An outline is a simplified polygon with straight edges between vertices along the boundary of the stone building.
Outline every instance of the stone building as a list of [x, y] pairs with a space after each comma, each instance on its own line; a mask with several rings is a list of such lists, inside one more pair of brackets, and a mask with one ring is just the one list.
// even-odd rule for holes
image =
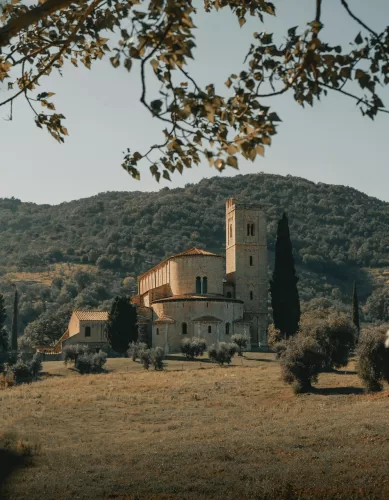
[[60, 339], [52, 346], [35, 346], [38, 352], [49, 355], [61, 355], [65, 346], [76, 344], [86, 344], [92, 350], [98, 351], [107, 343], [105, 331], [105, 326], [108, 319], [108, 312], [104, 311], [94, 311], [74, 310], [69, 321], [68, 327]]
[[219, 341], [229, 341], [233, 333], [243, 333], [249, 335], [251, 343], [250, 348], [267, 349], [267, 293], [268, 289], [266, 225], [265, 216], [259, 207], [251, 204], [240, 203], [234, 199], [227, 199], [226, 204], [226, 256], [220, 255], [196, 248], [189, 249], [166, 259], [145, 273], [138, 277], [138, 294], [131, 299], [141, 313], [143, 328], [149, 326], [152, 347], [161, 346], [168, 353], [179, 352], [181, 339], [194, 336], [203, 338], [210, 344]]

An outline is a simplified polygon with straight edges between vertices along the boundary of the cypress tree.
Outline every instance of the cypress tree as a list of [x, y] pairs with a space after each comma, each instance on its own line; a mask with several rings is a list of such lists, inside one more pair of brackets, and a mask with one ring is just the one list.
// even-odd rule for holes
[[298, 331], [300, 318], [300, 304], [297, 286], [298, 279], [295, 269], [292, 245], [289, 230], [288, 219], [284, 211], [282, 218], [278, 222], [276, 246], [275, 249], [275, 262], [273, 275], [270, 283], [271, 301], [273, 313], [273, 318], [275, 327], [280, 330], [284, 337], [288, 338], [293, 335]]
[[129, 346], [130, 342], [136, 342], [138, 338], [137, 315], [136, 306], [130, 303], [129, 298], [117, 296], [114, 300], [108, 318], [106, 329], [107, 339], [111, 347], [115, 352], [120, 353], [126, 352]]
[[7, 352], [9, 349], [9, 336], [7, 331], [5, 327], [6, 313], [6, 311], [4, 301], [4, 297], [1, 293], [0, 296], [0, 351]]
[[359, 335], [360, 329], [359, 306], [359, 305], [356, 282], [354, 281], [353, 289], [352, 306], [352, 320], [354, 324], [357, 329]]
[[18, 337], [18, 294], [16, 286], [14, 284], [15, 290], [14, 301], [13, 316], [12, 320], [11, 337], [11, 348], [13, 351], [17, 351], [18, 347], [17, 339]]

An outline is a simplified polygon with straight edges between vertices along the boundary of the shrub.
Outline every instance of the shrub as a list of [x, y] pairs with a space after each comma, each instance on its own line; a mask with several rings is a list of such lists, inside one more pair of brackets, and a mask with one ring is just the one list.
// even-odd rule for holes
[[162, 347], [157, 347], [155, 348], [150, 350], [150, 358], [155, 370], [163, 370], [164, 366], [163, 359], [164, 361], [164, 351]]
[[148, 370], [152, 364], [155, 370], [163, 370], [164, 366], [163, 360], [164, 358], [164, 351], [162, 347], [155, 347], [157, 348], [148, 349], [141, 351], [140, 355], [140, 359], [142, 363], [144, 368]]
[[357, 365], [357, 371], [359, 376], [362, 380], [367, 390], [373, 392], [382, 390], [382, 381], [389, 382], [389, 350], [385, 344], [387, 337], [386, 327], [371, 327], [362, 330], [357, 349], [357, 354], [358, 358]]
[[31, 367], [26, 363], [19, 359], [15, 364], [9, 365], [7, 371], [13, 374], [13, 379], [17, 384], [24, 383], [28, 383], [32, 382], [33, 378]]
[[42, 369], [42, 358], [40, 354], [39, 353], [35, 353], [32, 358], [32, 359], [29, 364], [33, 378], [37, 378]]
[[23, 356], [19, 356], [16, 363], [10, 364], [6, 364], [4, 368], [4, 374], [8, 380], [13, 380], [16, 384], [23, 383], [29, 383], [37, 379], [39, 374], [42, 369], [42, 363], [40, 354], [36, 353], [30, 361], [26, 361]]
[[127, 352], [128, 353], [128, 357], [131, 357], [133, 361], [136, 361], [136, 359], [140, 359], [141, 361], [141, 353], [146, 350], [148, 349], [148, 347], [146, 343], [138, 342], [131, 342], [129, 346], [129, 348]]
[[140, 360], [142, 363], [144, 368], [148, 370], [151, 364], [151, 361], [150, 350], [148, 349], [143, 351], [140, 354]]
[[316, 311], [303, 315], [300, 325], [300, 331], [303, 336], [310, 337], [317, 341], [323, 354], [323, 369], [328, 369], [337, 368], [347, 365], [350, 352], [354, 347], [358, 332], [355, 326], [351, 320], [347, 315], [335, 312], [328, 315], [327, 313]]
[[81, 374], [100, 373], [104, 372], [104, 366], [106, 362], [107, 356], [103, 351], [98, 353], [86, 353], [78, 356], [75, 362], [75, 367]]
[[78, 357], [81, 356], [85, 355], [89, 353], [89, 347], [85, 345], [81, 344], [74, 344], [76, 345], [71, 345], [63, 347], [64, 358], [64, 362], [66, 366], [69, 362], [74, 362], [74, 364], [76, 364]]
[[232, 343], [235, 343], [238, 347], [238, 355], [241, 356], [243, 355], [243, 351], [247, 346], [249, 342], [250, 339], [248, 335], [242, 334], [233, 334], [231, 338]]
[[279, 359], [287, 346], [287, 342], [284, 338], [280, 330], [276, 328], [274, 324], [270, 324], [268, 328], [268, 344], [271, 349], [275, 351], [277, 360]]
[[188, 358], [193, 360], [196, 357], [202, 356], [206, 350], [207, 346], [206, 347], [206, 343], [203, 339], [192, 337], [194, 338], [187, 338], [182, 340], [181, 345], [181, 352]]
[[228, 343], [220, 342], [222, 343], [215, 344], [209, 347], [208, 351], [208, 355], [211, 360], [220, 364], [220, 365], [224, 365], [225, 363], [230, 364], [233, 357], [237, 352], [238, 348], [236, 344], [232, 343]]
[[295, 393], [309, 392], [312, 388], [312, 382], [316, 382], [319, 373], [323, 364], [323, 355], [321, 352], [320, 346], [316, 340], [312, 338], [303, 336], [299, 333], [286, 342], [286, 347], [280, 356], [281, 372], [281, 376], [284, 382], [292, 385]]

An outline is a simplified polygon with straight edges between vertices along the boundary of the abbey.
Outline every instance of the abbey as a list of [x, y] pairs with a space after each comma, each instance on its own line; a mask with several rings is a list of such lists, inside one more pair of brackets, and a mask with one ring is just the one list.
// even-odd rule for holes
[[231, 334], [242, 333], [249, 335], [251, 349], [256, 348], [267, 349], [267, 294], [268, 290], [266, 222], [264, 214], [259, 207], [251, 204], [241, 203], [234, 199], [227, 199], [226, 204], [226, 256], [219, 255], [195, 247], [168, 258], [138, 277], [138, 295], [131, 298], [132, 303], [137, 304], [140, 330], [149, 330], [149, 338], [153, 347], [162, 346], [166, 354], [180, 351], [180, 344], [183, 338], [195, 336], [205, 339], [208, 345], [220, 341], [230, 341]]

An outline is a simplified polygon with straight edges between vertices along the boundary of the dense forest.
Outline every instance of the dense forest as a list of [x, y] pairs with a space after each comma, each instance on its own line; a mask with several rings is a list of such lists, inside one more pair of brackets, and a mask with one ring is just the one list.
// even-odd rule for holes
[[261, 174], [216, 177], [175, 189], [166, 188], [154, 193], [130, 192], [111, 192], [55, 206], [26, 203], [16, 199], [0, 199], [0, 292], [5, 294], [7, 306], [11, 306], [12, 291], [11, 283], [17, 283], [20, 294], [20, 335], [28, 323], [51, 314], [65, 315], [74, 307], [106, 308], [117, 293], [133, 293], [136, 289], [136, 276], [171, 254], [195, 246], [217, 252], [225, 252], [225, 199], [231, 196], [261, 204], [268, 220], [269, 272], [272, 266], [277, 222], [285, 209], [288, 215], [298, 274], [300, 297], [304, 303], [325, 298], [347, 305], [351, 302], [352, 282], [358, 280], [362, 302], [366, 299], [374, 285], [367, 268], [383, 268], [389, 264], [389, 204], [347, 187], [314, 183], [300, 178]]

